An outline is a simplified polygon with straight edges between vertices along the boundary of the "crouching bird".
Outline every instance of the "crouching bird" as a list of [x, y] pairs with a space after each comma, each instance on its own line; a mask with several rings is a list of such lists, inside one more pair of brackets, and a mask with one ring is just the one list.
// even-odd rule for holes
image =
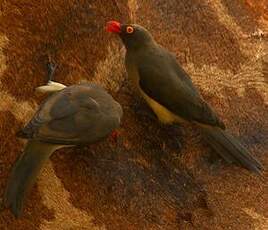
[[259, 174], [263, 168], [260, 162], [256, 160], [238, 140], [225, 130], [224, 124], [213, 110], [202, 98], [193, 84], [189, 76], [177, 62], [175, 56], [157, 43], [147, 29], [139, 25], [133, 24], [121, 24], [116, 21], [111, 21], [107, 23], [107, 31], [118, 34], [126, 48], [125, 64], [128, 76], [134, 87], [142, 96], [152, 109], [160, 121], [167, 124], [186, 122], [195, 124], [200, 127], [209, 145], [222, 157], [229, 163], [236, 163], [241, 165], [247, 169]]
[[102, 87], [92, 83], [86, 84], [85, 83], [66, 87], [58, 88], [52, 87], [54, 93], [49, 96], [42, 104], [36, 113], [27, 125], [18, 133], [19, 137], [29, 139], [23, 152], [14, 165], [7, 186], [4, 197], [4, 203], [6, 207], [11, 208], [11, 210], [16, 217], [19, 217], [22, 211], [23, 203], [25, 197], [27, 193], [32, 187], [41, 169], [52, 153], [56, 150], [64, 147], [94, 143], [109, 135], [113, 130], [119, 127], [122, 114], [122, 109], [119, 103], [114, 100], [112, 96], [105, 91]]

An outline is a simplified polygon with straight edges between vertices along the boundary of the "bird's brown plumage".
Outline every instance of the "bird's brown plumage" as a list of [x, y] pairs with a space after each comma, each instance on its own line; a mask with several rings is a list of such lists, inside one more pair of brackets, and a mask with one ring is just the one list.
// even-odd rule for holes
[[[116, 26], [120, 26], [120, 32], [113, 31], [112, 27], [109, 31], [117, 33], [123, 42], [127, 50], [125, 60], [128, 76], [133, 83], [134, 88], [141, 94], [162, 122], [167, 123], [190, 122], [199, 126], [204, 134], [208, 143], [214, 148], [216, 152], [222, 156], [226, 161], [238, 163], [248, 169], [259, 173], [262, 168], [262, 166], [236, 139], [225, 130], [225, 126], [214, 111], [202, 98], [193, 84], [189, 76], [176, 61], [175, 56], [157, 43], [149, 32], [141, 26], [133, 24], [121, 25], [117, 22]], [[134, 30], [130, 35], [126, 29], [131, 26]]]
[[49, 96], [41, 106], [30, 121], [18, 134], [19, 137], [29, 139], [23, 153], [14, 164], [11, 175], [9, 179], [4, 197], [4, 202], [7, 207], [10, 207], [14, 215], [18, 217], [21, 213], [23, 205], [23, 201], [27, 193], [31, 188], [43, 165], [55, 150], [63, 147], [76, 145], [93, 143], [105, 137], [115, 129], [119, 127], [122, 114], [122, 108], [103, 88], [95, 84], [80, 84], [67, 87]]
[[21, 137], [32, 138], [50, 143], [61, 144], [68, 144], [73, 145], [93, 142], [106, 136], [110, 131], [119, 126], [122, 113], [121, 106], [101, 87], [95, 84], [81, 84], [68, 87], [59, 92], [48, 97], [46, 101], [42, 104], [37, 112], [28, 124], [21, 131]]

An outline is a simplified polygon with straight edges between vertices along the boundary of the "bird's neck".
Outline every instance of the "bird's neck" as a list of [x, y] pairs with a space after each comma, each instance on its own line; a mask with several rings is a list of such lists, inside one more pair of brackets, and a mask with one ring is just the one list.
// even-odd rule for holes
[[146, 42], [142, 44], [129, 44], [125, 45], [127, 52], [133, 54], [137, 54], [141, 52], [145, 52], [149, 50], [155, 49], [158, 45], [155, 41], [150, 41], [152, 42]]

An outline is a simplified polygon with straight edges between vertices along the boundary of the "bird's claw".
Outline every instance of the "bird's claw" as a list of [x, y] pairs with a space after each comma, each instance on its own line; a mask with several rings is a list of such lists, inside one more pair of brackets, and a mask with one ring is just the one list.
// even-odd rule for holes
[[145, 104], [139, 101], [137, 102], [135, 102], [133, 106], [133, 109], [136, 114], [141, 117], [145, 117], [150, 119], [151, 120], [156, 120], [156, 117], [153, 112], [148, 109], [149, 108], [143, 105]]
[[50, 62], [47, 64], [48, 72], [48, 81], [52, 81], [53, 79], [54, 73], [57, 67], [57, 64]]
[[181, 131], [180, 126], [176, 125], [161, 125], [161, 130], [162, 130], [166, 133], [164, 134], [166, 137], [164, 143], [165, 148], [167, 146], [168, 146], [173, 149], [179, 150], [179, 152], [182, 148], [182, 144], [180, 138], [182, 135]]

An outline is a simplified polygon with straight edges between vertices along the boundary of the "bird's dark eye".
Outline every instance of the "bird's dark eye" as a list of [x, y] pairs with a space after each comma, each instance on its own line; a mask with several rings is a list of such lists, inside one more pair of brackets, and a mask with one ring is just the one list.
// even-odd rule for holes
[[126, 27], [126, 31], [128, 34], [132, 34], [134, 32], [134, 28], [132, 26], [128, 26]]

